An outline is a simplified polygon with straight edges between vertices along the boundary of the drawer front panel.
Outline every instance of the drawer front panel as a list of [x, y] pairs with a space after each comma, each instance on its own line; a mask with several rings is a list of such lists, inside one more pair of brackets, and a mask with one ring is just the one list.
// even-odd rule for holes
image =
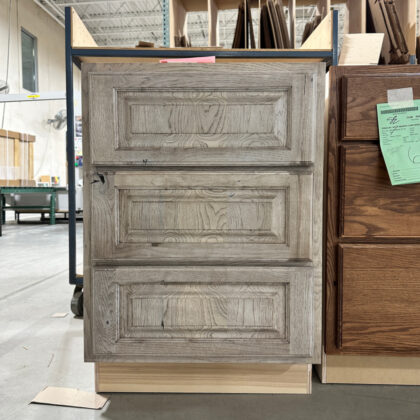
[[359, 353], [420, 353], [420, 245], [397, 245], [339, 245], [339, 296], [338, 347], [345, 351], [355, 351]]
[[91, 161], [95, 164], [166, 165], [170, 166], [203, 164], [212, 165], [274, 165], [313, 162], [316, 133], [317, 78], [321, 77], [322, 65], [301, 66], [293, 71], [289, 66], [243, 64], [187, 65], [176, 65], [146, 64], [124, 67], [124, 72], [109, 64], [110, 73], [103, 64], [97, 72], [94, 67], [84, 67], [88, 76], [89, 94], [89, 116], [88, 133], [91, 149]]
[[99, 182], [92, 185], [92, 248], [95, 259], [109, 259], [142, 261], [147, 260], [218, 261], [234, 260], [241, 261], [311, 259], [312, 219], [312, 189], [313, 177], [311, 173], [269, 172], [122, 172], [105, 173], [103, 185]]
[[371, 144], [371, 146], [344, 146], [341, 150], [341, 164], [343, 177], [341, 185], [340, 216], [340, 235], [346, 237], [367, 237], [371, 238], [394, 237], [420, 237], [420, 185], [416, 184], [399, 186], [392, 186], [379, 147]]
[[238, 358], [253, 360], [281, 360], [288, 357], [310, 358], [312, 353], [312, 272], [310, 268], [285, 268], [181, 267], [120, 267], [116, 268], [96, 268], [93, 272], [91, 298], [93, 304], [91, 316], [93, 360], [116, 360], [120, 357], [127, 361], [156, 360], [163, 358], [167, 361], [192, 360], [226, 360]]
[[[392, 89], [398, 89], [412, 87], [415, 100], [420, 98], [420, 76], [407, 74], [403, 75], [401, 73], [374, 75], [374, 69], [371, 74], [347, 76], [343, 77], [342, 136], [342, 140], [379, 140], [376, 104], [388, 102], [387, 95], [387, 90]], [[417, 70], [416, 69], [410, 69], [406, 72]]]

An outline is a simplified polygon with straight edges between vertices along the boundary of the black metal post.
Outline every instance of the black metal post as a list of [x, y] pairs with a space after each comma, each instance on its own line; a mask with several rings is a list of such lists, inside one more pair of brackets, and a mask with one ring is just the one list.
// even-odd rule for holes
[[71, 39], [71, 7], [65, 7], [65, 43], [66, 65], [66, 98], [67, 118], [66, 149], [68, 177], [68, 195], [69, 217], [69, 284], [76, 284], [76, 229], [75, 196], [75, 169], [74, 146], [74, 105], [73, 82], [73, 65]]

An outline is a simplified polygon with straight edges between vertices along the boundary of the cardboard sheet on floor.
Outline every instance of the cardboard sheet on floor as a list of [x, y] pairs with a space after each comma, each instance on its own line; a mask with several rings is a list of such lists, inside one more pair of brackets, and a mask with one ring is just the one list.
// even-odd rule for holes
[[63, 318], [67, 316], [68, 314], [68, 312], [59, 312], [52, 314], [51, 318]]
[[47, 387], [39, 393], [31, 402], [32, 403], [42, 404], [63, 406], [93, 409], [102, 409], [109, 398], [95, 393], [96, 392], [88, 392], [79, 390], [74, 388], [52, 387]]

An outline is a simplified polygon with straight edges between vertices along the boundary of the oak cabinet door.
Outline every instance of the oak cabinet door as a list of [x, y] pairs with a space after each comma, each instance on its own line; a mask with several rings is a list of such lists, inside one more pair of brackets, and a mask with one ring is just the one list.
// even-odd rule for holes
[[297, 163], [309, 164], [313, 162], [319, 104], [317, 79], [324, 76], [324, 64], [299, 65], [253, 64], [242, 63], [205, 65], [193, 64], [177, 64], [93, 65], [84, 65], [84, 72], [88, 73], [89, 113], [87, 133], [91, 148], [91, 159], [93, 164], [191, 166], [199, 164], [210, 165], [287, 165]]
[[388, 174], [379, 146], [375, 145], [358, 145], [342, 145], [341, 152], [341, 163], [343, 177], [341, 184], [340, 207], [340, 236], [348, 238], [362, 237], [367, 238], [396, 238], [401, 237], [420, 238], [420, 185], [416, 184], [396, 186], [391, 185]]
[[241, 172], [147, 171], [117, 171], [103, 174], [103, 183], [97, 182], [92, 185], [92, 204], [91, 236], [93, 260], [97, 262], [116, 261], [120, 264], [129, 261], [140, 262], [151, 261], [206, 262], [234, 261], [250, 263], [254, 261], [273, 262], [300, 259], [309, 261], [312, 257], [312, 201], [313, 175], [309, 172]]
[[360, 354], [367, 353], [378, 354], [385, 353], [420, 353], [420, 245], [397, 244], [383, 245], [348, 245], [344, 244], [339, 246], [339, 300], [337, 344], [340, 349], [346, 351], [354, 351]]
[[242, 362], [249, 361], [309, 361], [313, 352], [313, 341], [312, 270], [308, 268], [203, 267], [98, 267], [93, 272], [87, 317], [90, 321], [87, 337], [88, 360], [103, 361], [220, 361]]
[[396, 71], [394, 66], [394, 74], [375, 74], [375, 70], [371, 69], [370, 73], [361, 74], [345, 75], [342, 79], [342, 140], [379, 140], [376, 104], [388, 102], [387, 90], [392, 89], [398, 89], [412, 87], [415, 100], [420, 98], [420, 76], [417, 74], [409, 74], [409, 72], [415, 72], [416, 68], [407, 70], [407, 74], [402, 74]]

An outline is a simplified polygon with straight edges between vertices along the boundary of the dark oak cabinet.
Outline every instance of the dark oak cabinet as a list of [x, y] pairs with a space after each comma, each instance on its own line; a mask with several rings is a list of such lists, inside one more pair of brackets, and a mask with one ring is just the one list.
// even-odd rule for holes
[[376, 112], [376, 104], [387, 102], [387, 90], [412, 87], [415, 99], [420, 98], [420, 66], [344, 66], [332, 68], [330, 72], [330, 89], [326, 210], [326, 231], [325, 273], [326, 277], [325, 298], [325, 349], [327, 354], [393, 355], [420, 354], [420, 184], [392, 186], [380, 151]]

